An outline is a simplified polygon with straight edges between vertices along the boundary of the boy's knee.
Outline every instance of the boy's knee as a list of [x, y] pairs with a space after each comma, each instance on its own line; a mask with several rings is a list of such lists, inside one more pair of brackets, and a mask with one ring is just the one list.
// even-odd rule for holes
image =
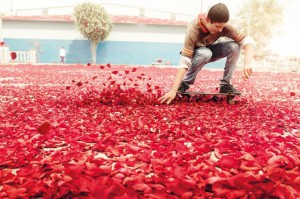
[[212, 51], [207, 49], [203, 50], [205, 49], [200, 49], [202, 50], [196, 50], [195, 53], [194, 59], [198, 61], [208, 62], [211, 59], [212, 55]]
[[228, 44], [228, 51], [233, 53], [236, 54], [240, 52], [240, 44], [236, 43], [238, 42], [233, 42], [233, 41], [229, 43]]

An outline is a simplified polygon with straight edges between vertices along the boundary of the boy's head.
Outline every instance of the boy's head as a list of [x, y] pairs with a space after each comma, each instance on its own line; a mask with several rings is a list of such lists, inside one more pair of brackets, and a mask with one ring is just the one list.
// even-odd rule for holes
[[221, 3], [217, 3], [219, 4], [216, 4], [210, 8], [207, 14], [207, 18], [211, 20], [211, 22], [216, 22], [227, 23], [229, 20], [229, 11], [226, 5]]
[[226, 5], [221, 3], [217, 3], [219, 4], [216, 4], [210, 8], [207, 14], [206, 21], [207, 21], [206, 26], [207, 30], [212, 34], [214, 34], [218, 32], [221, 32], [224, 27], [229, 20], [229, 13], [228, 9]]

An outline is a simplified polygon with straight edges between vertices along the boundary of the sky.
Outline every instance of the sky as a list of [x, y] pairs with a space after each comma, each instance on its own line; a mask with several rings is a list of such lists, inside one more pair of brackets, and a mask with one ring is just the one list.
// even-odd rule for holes
[[[210, 5], [220, 2], [227, 4], [232, 16], [235, 16], [242, 4], [249, 0], [0, 0], [0, 11], [9, 14], [14, 13], [18, 10], [36, 8], [68, 6], [73, 6], [79, 3], [88, 2], [95, 2], [105, 4], [119, 4], [140, 7], [151, 9], [162, 10], [190, 15], [195, 15], [201, 11], [206, 12]], [[285, 22], [281, 29], [283, 33], [281, 34], [276, 34], [271, 43], [270, 48], [273, 52], [283, 55], [299, 55], [300, 37], [299, 38], [300, 29], [300, 0], [278, 0], [286, 5], [285, 18]]]
[[300, 46], [300, 25], [299, 27], [300, 21], [300, 1], [298, 0], [294, 0], [290, 1], [286, 4], [284, 24], [281, 29], [282, 29], [282, 33], [280, 34], [275, 35], [275, 36], [271, 43], [270, 48], [276, 53], [283, 56], [300, 56], [299, 50]]

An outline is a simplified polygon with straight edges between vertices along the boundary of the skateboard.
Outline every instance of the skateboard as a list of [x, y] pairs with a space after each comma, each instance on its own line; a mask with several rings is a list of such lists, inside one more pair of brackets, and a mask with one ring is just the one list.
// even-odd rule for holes
[[241, 95], [242, 94], [228, 93], [208, 92], [200, 92], [194, 91], [191, 91], [182, 93], [177, 92], [177, 96], [180, 98], [194, 99], [196, 101], [207, 101], [210, 99], [215, 102], [220, 102], [224, 100], [225, 97], [227, 103], [229, 104], [233, 104], [235, 103], [234, 98], [239, 95]]

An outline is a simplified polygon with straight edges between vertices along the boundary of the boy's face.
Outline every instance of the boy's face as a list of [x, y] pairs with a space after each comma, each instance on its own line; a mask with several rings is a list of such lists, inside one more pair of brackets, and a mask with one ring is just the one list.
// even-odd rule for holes
[[208, 31], [212, 34], [216, 34], [217, 32], [221, 32], [224, 27], [225, 27], [226, 23], [222, 22], [213, 22], [210, 20], [208, 20], [207, 27]]

